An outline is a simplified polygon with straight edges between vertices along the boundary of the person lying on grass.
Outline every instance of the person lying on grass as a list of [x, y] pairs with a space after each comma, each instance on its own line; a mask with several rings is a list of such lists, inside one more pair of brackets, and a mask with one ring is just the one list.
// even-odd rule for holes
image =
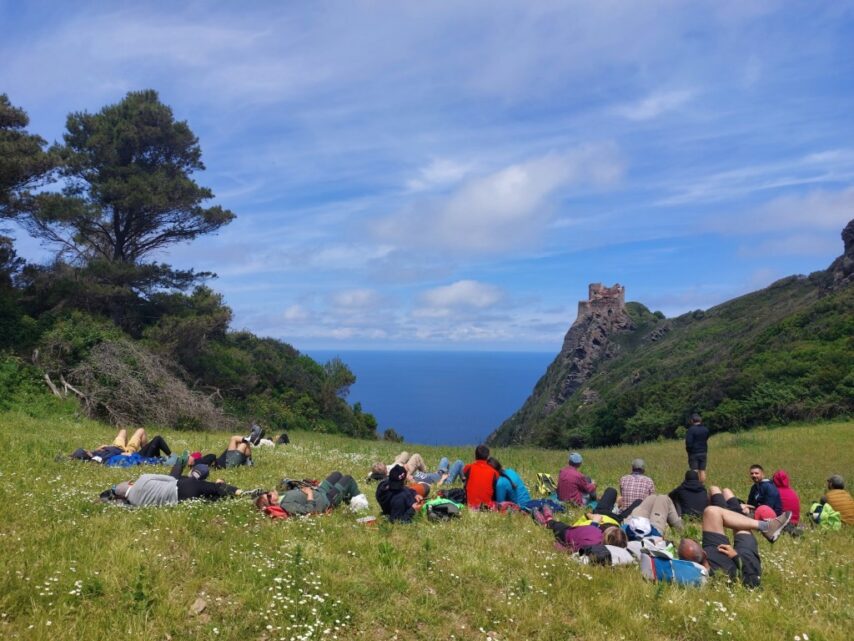
[[423, 459], [420, 454], [417, 453], [410, 456], [404, 467], [406, 468], [411, 480], [415, 482], [426, 483], [430, 485], [441, 484], [450, 484], [457, 480], [462, 480], [462, 472], [464, 465], [462, 460], [458, 459], [451, 465], [448, 457], [442, 457], [435, 472], [428, 471]]
[[206, 481], [207, 467], [203, 464], [196, 465], [189, 476], [182, 476], [184, 461], [180, 459], [173, 467], [169, 475], [155, 474], [144, 474], [135, 481], [125, 481], [102, 493], [101, 497], [106, 500], [118, 500], [132, 506], [152, 506], [173, 505], [183, 501], [197, 499], [213, 501], [229, 497], [244, 495], [256, 495], [260, 490], [243, 491], [219, 479], [215, 482]]
[[140, 428], [135, 431], [130, 439], [127, 438], [127, 430], [123, 428], [119, 430], [112, 443], [101, 445], [93, 450], [78, 448], [69, 457], [73, 459], [107, 464], [110, 458], [117, 456], [130, 456], [137, 453], [141, 459], [153, 459], [171, 455], [171, 450], [163, 437], [158, 435], [149, 440], [145, 429]]
[[226, 450], [221, 453], [218, 457], [214, 454], [208, 454], [194, 459], [195, 464], [201, 463], [217, 469], [223, 469], [237, 467], [243, 465], [252, 465], [252, 436], [245, 437], [236, 435], [230, 437]]
[[275, 491], [265, 492], [256, 497], [255, 506], [274, 518], [285, 518], [290, 515], [298, 515], [321, 514], [332, 510], [343, 502], [347, 504], [360, 493], [358, 486], [353, 478], [338, 471], [333, 471], [320, 483], [316, 485], [312, 483], [301, 481], [289, 481], [285, 483], [290, 487], [281, 496]]
[[383, 514], [392, 522], [409, 523], [423, 504], [423, 497], [411, 488], [406, 486], [407, 472], [405, 467], [401, 465], [394, 465], [389, 471], [388, 477], [379, 483], [375, 496]]
[[533, 509], [532, 517], [537, 523], [551, 529], [560, 548], [572, 552], [577, 552], [593, 546], [606, 545], [623, 548], [627, 547], [627, 536], [611, 516], [594, 513], [588, 515], [590, 519], [582, 519], [571, 525], [558, 521], [549, 506]]
[[[756, 520], [743, 514], [741, 503], [728, 488], [721, 489], [713, 486], [710, 490], [710, 505], [704, 510], [703, 519], [702, 545], [690, 539], [682, 539], [678, 550], [680, 558], [704, 565], [711, 573], [720, 572], [735, 580], [740, 572], [744, 587], [758, 587], [761, 581], [761, 561], [757, 544], [752, 532], [759, 531], [771, 543], [775, 542], [791, 518], [791, 512], [786, 511], [770, 520]], [[725, 529], [733, 530], [733, 545], [729, 540]]]

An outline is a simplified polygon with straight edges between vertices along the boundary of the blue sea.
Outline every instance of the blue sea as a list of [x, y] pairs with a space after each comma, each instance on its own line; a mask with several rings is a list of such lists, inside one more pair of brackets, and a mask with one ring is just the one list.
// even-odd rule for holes
[[406, 442], [434, 445], [460, 445], [480, 443], [524, 403], [538, 380], [555, 357], [553, 353], [506, 352], [347, 351], [307, 350], [307, 354], [322, 364], [336, 356], [340, 357], [356, 375], [357, 381], [351, 388], [347, 401], [351, 404], [361, 402], [364, 411], [372, 413], [378, 419], [380, 432], [390, 427], [403, 436]]

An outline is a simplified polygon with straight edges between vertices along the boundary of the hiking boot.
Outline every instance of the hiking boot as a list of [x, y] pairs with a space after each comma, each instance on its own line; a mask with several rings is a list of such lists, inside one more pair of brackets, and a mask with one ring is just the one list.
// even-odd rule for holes
[[780, 515], [773, 519], [768, 520], [768, 529], [762, 532], [763, 536], [771, 543], [775, 542], [783, 531], [785, 527], [789, 522], [792, 514], [790, 511], [785, 511]]
[[253, 423], [251, 429], [249, 437], [249, 441], [253, 446], [257, 446], [263, 437], [265, 433], [263, 429], [257, 424]]
[[531, 513], [533, 520], [540, 525], [545, 526], [548, 521], [540, 508], [535, 508]]

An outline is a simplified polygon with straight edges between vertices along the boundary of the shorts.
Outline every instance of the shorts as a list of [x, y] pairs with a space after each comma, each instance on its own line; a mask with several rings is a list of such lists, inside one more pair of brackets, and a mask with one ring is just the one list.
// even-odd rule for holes
[[754, 535], [749, 532], [743, 531], [738, 533], [734, 537], [734, 547], [738, 554], [741, 561], [741, 566], [742, 582], [745, 587], [758, 587], [761, 579], [761, 561], [759, 555], [758, 546]]
[[729, 539], [725, 534], [703, 531], [702, 536], [702, 546], [705, 552], [710, 566], [713, 572], [717, 571], [721, 571], [725, 573], [732, 579], [736, 579], [738, 572], [737, 562], [721, 552], [717, 550], [717, 546], [730, 543]]
[[141, 446], [141, 436], [137, 430], [128, 442], [126, 436], [119, 433], [114, 440], [113, 445], [122, 449], [125, 454], [132, 454], [140, 450]]
[[730, 510], [742, 514], [741, 503], [737, 497], [733, 497], [728, 500], [724, 500], [722, 493], [718, 493], [711, 496], [709, 504], [715, 506]]
[[688, 454], [688, 468], [691, 470], [706, 470], [707, 460], [707, 453], [700, 453], [696, 454]]
[[229, 450], [225, 452], [224, 463], [225, 468], [237, 467], [245, 464], [248, 458], [241, 452], [237, 450]]

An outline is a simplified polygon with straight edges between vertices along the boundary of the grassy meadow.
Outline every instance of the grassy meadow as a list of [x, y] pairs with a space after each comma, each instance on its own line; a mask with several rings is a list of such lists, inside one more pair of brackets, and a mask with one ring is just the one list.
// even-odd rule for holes
[[[54, 458], [59, 454], [113, 440], [105, 425], [66, 417], [36, 418], [20, 412], [0, 413], [0, 470], [0, 639], [144, 640], [415, 639], [599, 639], [688, 640], [765, 638], [812, 641], [851, 638], [854, 616], [854, 527], [833, 534], [810, 530], [799, 540], [784, 536], [772, 547], [760, 537], [764, 587], [752, 592], [718, 579], [701, 589], [646, 583], [636, 567], [588, 567], [555, 550], [551, 532], [516, 514], [468, 513], [453, 523], [365, 527], [345, 507], [328, 516], [274, 522], [256, 512], [248, 499], [133, 510], [99, 503], [97, 494], [112, 484], [158, 468], [122, 470]], [[747, 466], [760, 461], [770, 473], [781, 467], [788, 471], [805, 508], [822, 493], [827, 474], [838, 471], [854, 482], [854, 424], [848, 422], [720, 434], [711, 440], [709, 481], [748, 493]], [[291, 433], [292, 444], [274, 449], [256, 448], [256, 466], [217, 474], [238, 487], [273, 487], [283, 476], [320, 478], [335, 468], [355, 476], [378, 514], [373, 489], [362, 481], [374, 459], [389, 460], [402, 448], [397, 444], [310, 433]], [[603, 487], [617, 482], [635, 456], [643, 457], [660, 491], [675, 488], [684, 473], [685, 457], [681, 441], [583, 451], [586, 471]], [[516, 469], [531, 487], [537, 471], [558, 472], [568, 452], [508, 448], [495, 452], [505, 465]], [[163, 431], [173, 450], [221, 451], [227, 438], [222, 434]], [[406, 446], [435, 465], [441, 455], [471, 460], [471, 448]]]

